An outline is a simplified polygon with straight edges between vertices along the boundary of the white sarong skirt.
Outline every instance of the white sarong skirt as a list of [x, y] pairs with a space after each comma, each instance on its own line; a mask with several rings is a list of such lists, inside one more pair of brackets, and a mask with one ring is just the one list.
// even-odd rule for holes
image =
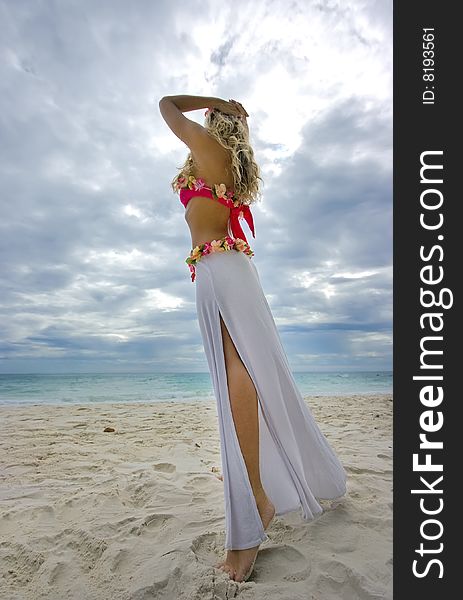
[[302, 508], [303, 520], [310, 521], [323, 510], [317, 499], [334, 499], [346, 493], [346, 473], [334, 451], [316, 423], [295, 382], [270, 308], [262, 288], [257, 269], [251, 257], [240, 251], [231, 250], [204, 255], [196, 266], [196, 304], [199, 324], [217, 405], [221, 450], [225, 512], [225, 549], [244, 549], [256, 546], [269, 538], [264, 530], [252, 489], [234, 423], [229, 396], [220, 320], [221, 316], [238, 353], [254, 384], [258, 402], [259, 428], [259, 462], [262, 486], [275, 507], [277, 516]]

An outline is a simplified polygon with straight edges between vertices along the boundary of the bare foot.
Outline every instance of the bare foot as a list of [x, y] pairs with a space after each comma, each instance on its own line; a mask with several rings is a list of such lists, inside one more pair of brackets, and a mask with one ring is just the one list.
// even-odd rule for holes
[[[242, 550], [228, 550], [225, 560], [219, 562], [215, 567], [229, 574], [230, 579], [241, 582], [249, 569], [258, 551], [259, 545], [251, 548]], [[255, 499], [261, 517], [264, 530], [267, 528], [275, 513], [275, 507], [265, 494]]]
[[226, 559], [222, 561], [221, 566], [216, 567], [228, 573], [230, 578], [238, 582], [242, 582], [245, 576], [256, 556], [259, 546], [256, 546], [248, 549], [238, 550], [228, 550]]

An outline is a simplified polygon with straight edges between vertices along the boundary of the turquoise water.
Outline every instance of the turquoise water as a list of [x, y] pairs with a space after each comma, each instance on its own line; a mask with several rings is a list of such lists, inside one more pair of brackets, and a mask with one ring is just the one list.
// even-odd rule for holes
[[[209, 373], [158, 373], [151, 374], [0, 374], [0, 404], [74, 404], [98, 402], [157, 402], [168, 401], [183, 402], [214, 399], [211, 381]], [[297, 385], [303, 396], [314, 395], [339, 395], [381, 393], [392, 393], [392, 371], [373, 371], [371, 372], [327, 372], [319, 373], [309, 372], [293, 373]]]

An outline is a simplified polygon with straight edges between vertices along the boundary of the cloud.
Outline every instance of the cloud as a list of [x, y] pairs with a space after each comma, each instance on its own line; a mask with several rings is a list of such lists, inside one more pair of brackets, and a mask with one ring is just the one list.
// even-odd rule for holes
[[[170, 182], [188, 149], [169, 131], [158, 112], [157, 101], [164, 94], [184, 93], [239, 98], [250, 114], [251, 137], [264, 179], [263, 200], [253, 208], [257, 239], [250, 238], [259, 274], [292, 366], [299, 371], [326, 368], [391, 369], [392, 293], [392, 94], [391, 9], [388, 2], [292, 2], [263, 1], [259, 2], [92, 2], [88, 0], [63, 3], [1, 2], [0, 153], [1, 202], [0, 207], [1, 295], [0, 372], [99, 370], [208, 371], [195, 312], [194, 288], [184, 261], [192, 243], [180, 202], [170, 189]], [[201, 123], [203, 113], [190, 113], [190, 117]]]

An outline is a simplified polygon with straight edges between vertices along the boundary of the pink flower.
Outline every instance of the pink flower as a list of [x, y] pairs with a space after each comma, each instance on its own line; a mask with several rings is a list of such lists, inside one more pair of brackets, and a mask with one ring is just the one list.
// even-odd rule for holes
[[187, 181], [185, 177], [181, 176], [183, 177], [178, 177], [175, 183], [175, 187], [177, 191], [179, 190], [187, 185]]
[[205, 181], [201, 178], [199, 178], [195, 180], [193, 184], [194, 185], [194, 189], [197, 191], [201, 190], [204, 186], [205, 188]]
[[196, 275], [195, 274], [195, 266], [190, 264], [189, 267], [191, 274], [191, 281], [194, 282], [195, 280]]
[[208, 242], [207, 241], [204, 245], [203, 253], [204, 255], [208, 254], [212, 251], [211, 248], [211, 244]]

